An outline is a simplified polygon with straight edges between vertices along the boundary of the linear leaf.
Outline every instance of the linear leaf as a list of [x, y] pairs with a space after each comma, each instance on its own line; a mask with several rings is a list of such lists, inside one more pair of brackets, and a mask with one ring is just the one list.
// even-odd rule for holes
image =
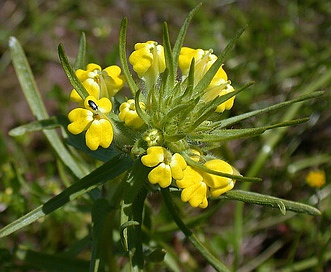
[[289, 210], [298, 213], [306, 213], [312, 215], [319, 215], [322, 213], [317, 209], [309, 205], [296, 202], [282, 199], [276, 197], [250, 192], [239, 190], [232, 190], [223, 194], [223, 195], [217, 198], [225, 198], [233, 200], [237, 200], [242, 201], [247, 203], [256, 204], [264, 206], [268, 206], [274, 208], [279, 208], [281, 212], [285, 215], [286, 211]]
[[[11, 37], [9, 41], [9, 45], [11, 53], [13, 64], [19, 80], [22, 89], [30, 108], [37, 120], [49, 119], [49, 117], [41, 98], [40, 93], [37, 87], [29, 65], [23, 50], [19, 42], [15, 37]], [[79, 178], [87, 174], [88, 170], [84, 167], [80, 167], [76, 162], [63, 144], [58, 135], [56, 131], [48, 130], [44, 130], [43, 132], [47, 139], [58, 156], [67, 167]]]
[[34, 222], [40, 218], [60, 208], [70, 201], [71, 201], [82, 195], [87, 192], [108, 181], [113, 179], [122, 173], [130, 168], [132, 164], [132, 160], [128, 157], [122, 155], [118, 155], [89, 174], [61, 192], [61, 193], [56, 196], [52, 198], [44, 204], [1, 229], [0, 232], [0, 238], [8, 235]]
[[202, 133], [194, 135], [191, 135], [190, 138], [196, 141], [207, 142], [217, 142], [228, 141], [243, 138], [254, 137], [259, 135], [263, 133], [267, 130], [274, 129], [274, 128], [290, 126], [299, 124], [305, 122], [309, 120], [309, 118], [303, 118], [301, 119], [297, 119], [285, 122], [278, 123], [273, 125], [255, 128], [237, 129], [224, 129], [215, 131], [212, 133], [206, 134]]
[[75, 61], [74, 68], [75, 70], [80, 69], [85, 69], [86, 65], [86, 37], [84, 31], [81, 35], [79, 44], [78, 53]]
[[132, 94], [135, 95], [138, 89], [139, 89], [132, 77], [130, 71], [127, 60], [126, 47], [126, 35], [127, 25], [128, 23], [127, 18], [123, 18], [121, 25], [119, 37], [119, 56], [122, 67], [122, 69], [128, 85]]
[[78, 78], [75, 73], [75, 72], [69, 62], [64, 50], [64, 48], [62, 44], [59, 44], [58, 49], [58, 54], [64, 71], [71, 84], [83, 100], [89, 95], [89, 94], [85, 88], [82, 83]]
[[319, 91], [321, 92], [315, 92], [308, 94], [300, 96], [292, 100], [287, 101], [276, 104], [265, 108], [253, 111], [239, 115], [232, 117], [226, 119], [215, 123], [213, 126], [215, 127], [224, 128], [230, 126], [239, 122], [246, 119], [276, 110], [290, 105], [296, 103], [301, 102], [318, 97], [324, 94], [324, 92]]
[[198, 10], [201, 6], [202, 4], [200, 3], [191, 11], [190, 12], [186, 18], [180, 30], [175, 43], [173, 50], [173, 65], [174, 69], [176, 69], [178, 65], [178, 60], [180, 52], [182, 46], [190, 23], [193, 17]]

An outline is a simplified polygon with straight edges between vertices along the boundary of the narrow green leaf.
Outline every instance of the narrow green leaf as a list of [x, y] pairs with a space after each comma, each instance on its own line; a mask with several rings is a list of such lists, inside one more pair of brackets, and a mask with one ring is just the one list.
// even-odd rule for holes
[[82, 195], [87, 192], [108, 181], [113, 179], [131, 167], [132, 163], [131, 159], [122, 155], [119, 155], [114, 158], [89, 174], [66, 189], [56, 196], [52, 198], [44, 204], [13, 222], [0, 230], [0, 238], [8, 235], [34, 222], [40, 218], [60, 208], [70, 201], [71, 201]]
[[[23, 50], [20, 44], [15, 37], [11, 37], [9, 41], [9, 45], [11, 53], [13, 64], [19, 80], [22, 89], [30, 108], [37, 120], [41, 120], [49, 118], [48, 114], [42, 101], [40, 95], [40, 93], [37, 87], [29, 65]], [[87, 168], [78, 165], [61, 141], [56, 131], [44, 130], [43, 132], [47, 139], [58, 156], [62, 161], [76, 176], [80, 178], [88, 172]]]
[[[125, 183], [123, 198], [121, 202], [121, 216], [122, 242], [125, 249], [127, 249], [130, 261], [132, 271], [143, 271], [144, 261], [142, 246], [142, 235], [141, 230], [143, 206], [147, 194], [147, 190], [144, 186], [149, 170], [149, 168], [142, 165], [141, 161], [137, 160], [126, 178]], [[135, 223], [138, 222], [138, 225]]]
[[[109, 224], [108, 218], [112, 209], [111, 208], [109, 203], [105, 198], [101, 198], [96, 200], [93, 204], [91, 213], [92, 217], [92, 249], [89, 272], [96, 272], [104, 270], [104, 260], [109, 259], [112, 246], [113, 242], [112, 235], [112, 228], [115, 223]], [[115, 220], [111, 220], [112, 222]]]
[[[171, 48], [171, 44], [169, 35], [168, 26], [166, 22], [164, 22], [163, 29], [163, 43], [164, 51], [166, 66], [167, 68], [169, 73], [168, 74], [167, 82], [168, 89], [166, 86], [166, 90], [172, 90], [172, 89], [168, 87], [173, 86], [174, 86], [175, 78], [175, 68], [173, 65], [173, 56]], [[167, 94], [167, 96], [169, 95], [171, 94]]]
[[128, 21], [127, 23], [127, 18], [123, 18], [121, 25], [119, 36], [119, 55], [122, 68], [127, 83], [133, 96], [135, 96], [136, 93], [139, 88], [137, 86], [131, 75], [127, 60], [126, 47], [126, 33], [127, 27]]
[[137, 90], [135, 97], [135, 105], [136, 111], [139, 116], [144, 122], [145, 124], [149, 124], [149, 117], [146, 113], [146, 112], [143, 111], [140, 106], [140, 99], [139, 101], [141, 90], [139, 90], [141, 89]]
[[86, 37], [84, 31], [81, 35], [79, 45], [77, 57], [75, 61], [74, 68], [76, 70], [81, 69], [85, 69], [86, 67]]
[[324, 92], [314, 92], [312, 93], [300, 96], [292, 100], [279, 103], [265, 108], [253, 111], [239, 115], [232, 117], [226, 119], [221, 121], [217, 122], [214, 123], [213, 127], [224, 128], [230, 126], [239, 122], [246, 119], [266, 113], [277, 110], [295, 103], [302, 102], [311, 99], [316, 98], [324, 94]]
[[53, 129], [59, 127], [60, 125], [57, 118], [55, 116], [48, 119], [46, 119], [38, 121], [31, 122], [27, 124], [20, 126], [10, 130], [9, 133], [10, 136], [14, 137], [21, 136], [29, 132], [33, 132], [48, 129]]
[[255, 128], [239, 129], [225, 129], [213, 131], [213, 133], [206, 134], [202, 133], [194, 135], [191, 135], [190, 138], [196, 141], [207, 142], [217, 142], [228, 141], [243, 138], [254, 137], [259, 135], [263, 133], [267, 130], [274, 129], [274, 128], [290, 126], [296, 125], [305, 122], [309, 120], [309, 118], [300, 118], [302, 119], [298, 119], [267, 126]]
[[52, 271], [73, 272], [71, 271], [80, 272], [85, 272], [87, 271], [86, 267], [88, 267], [88, 261], [78, 259], [71, 256], [68, 257], [64, 255], [59, 255], [42, 253], [24, 249], [21, 246], [16, 252], [16, 256], [20, 259], [24, 261], [26, 265], [27, 265], [31, 268], [37, 269], [41, 271]]
[[71, 84], [77, 92], [81, 97], [84, 100], [89, 94], [85, 88], [82, 83], [77, 77], [75, 73], [75, 72], [71, 66], [65, 53], [64, 48], [62, 44], [61, 43], [58, 47], [58, 54], [64, 71]]
[[279, 208], [283, 215], [288, 210], [298, 213], [304, 213], [312, 215], [321, 215], [321, 212], [316, 208], [309, 205], [282, 199], [271, 196], [250, 192], [239, 190], [232, 190], [223, 194], [223, 195], [217, 198], [221, 199], [225, 199], [223, 198], [234, 200], [238, 200], [247, 203], [255, 204], [264, 206], [268, 206], [274, 208]]
[[211, 101], [207, 103], [201, 107], [197, 116], [201, 116], [193, 123], [193, 125], [187, 129], [186, 133], [189, 133], [210, 117], [210, 115], [214, 113], [217, 106], [243, 91], [254, 83], [251, 82], [236, 90], [225, 95], [220, 96]]
[[173, 65], [174, 69], [177, 69], [178, 65], [178, 60], [180, 52], [190, 23], [193, 17], [200, 7], [201, 7], [202, 3], [200, 3], [192, 10], [190, 12], [186, 18], [180, 30], [175, 43], [173, 50]]
[[17, 74], [20, 84], [26, 99], [34, 116], [39, 120], [48, 118], [48, 114], [44, 105], [41, 98], [40, 93], [38, 89], [31, 71], [31, 69], [21, 46], [18, 41], [15, 37], [10, 37], [9, 41], [9, 45], [11, 52], [11, 56], [15, 70]]

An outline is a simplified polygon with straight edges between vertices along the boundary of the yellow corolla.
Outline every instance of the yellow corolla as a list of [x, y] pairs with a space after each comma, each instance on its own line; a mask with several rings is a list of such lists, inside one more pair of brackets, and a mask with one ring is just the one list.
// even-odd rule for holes
[[[139, 116], [136, 110], [135, 103], [134, 99], [130, 99], [127, 101], [122, 103], [119, 108], [120, 111], [118, 116], [121, 121], [124, 121], [127, 126], [137, 129], [141, 127], [144, 123], [144, 122]], [[143, 102], [139, 102], [140, 108], [144, 111], [146, 107]]]
[[163, 188], [167, 187], [172, 183], [172, 178], [176, 179], [181, 179], [184, 177], [183, 170], [186, 170], [187, 165], [183, 157], [179, 153], [175, 153], [173, 156], [166, 148], [159, 146], [152, 146], [147, 149], [147, 155], [142, 156], [141, 160], [144, 165], [149, 167], [153, 167], [148, 176], [149, 182], [153, 184], [159, 184]]
[[[205, 182], [210, 188], [210, 192], [213, 197], [217, 197], [233, 188], [235, 184], [235, 180], [231, 179], [233, 178], [224, 177], [212, 174], [206, 173], [208, 172], [203, 172], [202, 174]], [[231, 165], [224, 161], [219, 159], [215, 159], [208, 161], [203, 165], [206, 167], [212, 170], [220, 172], [227, 174], [235, 175], [237, 173]]]
[[[182, 47], [180, 53], [178, 63], [180, 68], [182, 72], [182, 81], [188, 76], [191, 63], [193, 58], [195, 59], [194, 74], [194, 87], [200, 81], [210, 68], [217, 59], [216, 55], [212, 54], [212, 50], [193, 49], [188, 47]], [[202, 100], [206, 102], [213, 100], [218, 97], [230, 93], [234, 90], [229, 81], [227, 75], [222, 66], [218, 70], [211, 82], [204, 92], [202, 96]], [[225, 109], [227, 110], [231, 109], [233, 105], [235, 97], [234, 96], [229, 99], [218, 106], [215, 111], [222, 113]]]
[[154, 41], [148, 41], [144, 43], [139, 43], [135, 44], [135, 51], [132, 52], [129, 58], [129, 62], [133, 65], [133, 70], [137, 73], [139, 77], [145, 81], [146, 86], [148, 90], [156, 83], [157, 79], [161, 73], [163, 73], [166, 67], [165, 63], [164, 50], [163, 46], [158, 44]]
[[188, 202], [193, 207], [207, 208], [208, 204], [207, 198], [208, 196], [208, 185], [204, 182], [203, 177], [199, 172], [190, 166], [187, 167], [183, 172], [184, 175], [182, 179], [176, 179], [176, 183], [179, 188], [183, 189], [181, 193], [181, 198], [183, 202]]
[[[87, 70], [79, 69], [75, 72], [78, 78], [83, 84], [88, 93], [98, 99], [102, 97], [106, 97], [109, 98], [115, 96], [118, 91], [124, 86], [124, 77], [121, 73], [121, 68], [115, 65], [110, 66], [102, 70], [102, 68], [97, 64], [91, 63], [87, 65]], [[70, 95], [71, 101], [82, 103], [82, 99], [79, 95], [75, 89], [73, 89]]]
[[84, 101], [84, 108], [81, 107], [73, 109], [68, 115], [69, 121], [71, 122], [68, 126], [68, 130], [73, 134], [79, 134], [86, 130], [85, 139], [86, 145], [92, 150], [96, 150], [100, 146], [107, 148], [109, 147], [113, 139], [113, 129], [112, 125], [110, 121], [106, 115], [111, 111], [112, 105], [109, 99], [107, 98], [96, 99], [94, 96], [88, 96]]

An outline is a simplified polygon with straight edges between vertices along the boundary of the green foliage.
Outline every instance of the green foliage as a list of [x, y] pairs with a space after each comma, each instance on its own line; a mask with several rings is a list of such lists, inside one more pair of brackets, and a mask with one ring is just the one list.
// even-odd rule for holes
[[[18, 120], [19, 126], [9, 131], [16, 139], [0, 136], [1, 168], [0, 207], [3, 215], [0, 221], [2, 228], [0, 240], [0, 271], [128, 271], [130, 265], [134, 272], [141, 270], [145, 259], [145, 271], [158, 271], [165, 267], [170, 271], [200, 271], [210, 265], [221, 272], [231, 267], [236, 271], [285, 271], [322, 270], [330, 261], [330, 192], [329, 184], [316, 192], [303, 183], [309, 169], [324, 168], [328, 179], [330, 172], [330, 147], [328, 134], [331, 74], [329, 40], [331, 6], [324, 1], [303, 1], [288, 3], [258, 1], [243, 7], [236, 2], [219, 5], [216, 0], [203, 4], [200, 12], [192, 11], [185, 21], [184, 16], [196, 5], [186, 1], [173, 1], [171, 9], [164, 2], [152, 3], [129, 1], [130, 8], [125, 10], [130, 22], [127, 34], [127, 20], [122, 20], [119, 55], [131, 92], [140, 94], [128, 68], [126, 52], [132, 50], [132, 43], [146, 40], [146, 33], [161, 40], [162, 24], [153, 22], [154, 14], [162, 14], [167, 21], [163, 38], [175, 68], [180, 47], [186, 43], [193, 47], [215, 48], [217, 54], [242, 26], [248, 24], [246, 30], [226, 58], [214, 66], [224, 63], [234, 85], [242, 85], [253, 80], [257, 83], [239, 94], [230, 117], [215, 124], [215, 135], [197, 134], [195, 140], [209, 139], [211, 152], [226, 158], [232, 163], [240, 159], [236, 165], [247, 177], [241, 177], [242, 181], [255, 181], [255, 184], [236, 182], [239, 190], [231, 191], [218, 199], [204, 212], [193, 211], [177, 200], [178, 192], [162, 190], [163, 202], [160, 193], [149, 194], [145, 202], [146, 192], [143, 183], [148, 173], [145, 167], [127, 157], [122, 156], [117, 148], [92, 152], [84, 145], [84, 138], [66, 133], [66, 107], [62, 107], [59, 114], [50, 118], [41, 96], [30, 67], [36, 75], [46, 81], [46, 90], [54, 88], [45, 75], [46, 65], [56, 60], [56, 48], [39, 47], [39, 43], [47, 38], [62, 20], [57, 31], [65, 31], [75, 45], [81, 31], [86, 32], [81, 37], [75, 63], [59, 46], [59, 56], [73, 86], [60, 86], [67, 95], [73, 87], [84, 96], [84, 88], [77, 81], [71, 67], [83, 68], [88, 60], [102, 61], [116, 57], [115, 38], [104, 40], [114, 29], [118, 29], [122, 15], [113, 14], [106, 1], [96, 1], [87, 6], [64, 0], [53, 6], [47, 6], [45, 1], [29, 1], [11, 12], [17, 20], [16, 32], [12, 34], [13, 21], [8, 20], [4, 29], [0, 29], [1, 71], [5, 70], [10, 59], [6, 44], [10, 35], [15, 35], [23, 45], [29, 64], [17, 39], [10, 37], [10, 49], [14, 66], [26, 98], [36, 120], [26, 124], [27, 120]], [[16, 98], [2, 103], [3, 111], [14, 115]], [[223, 144], [221, 149], [212, 142], [251, 136], [253, 131], [256, 137]], [[34, 145], [33, 138], [39, 143], [46, 145], [37, 131], [42, 131], [51, 148]], [[170, 35], [178, 32], [178, 26], [185, 22], [172, 49]], [[304, 116], [310, 116], [310, 121], [295, 127], [273, 128], [299, 123]], [[288, 210], [319, 215], [318, 210], [309, 205], [316, 206], [321, 212], [320, 216], [295, 215]], [[185, 105], [179, 105], [169, 116], [179, 114]], [[61, 43], [70, 49], [69, 39], [61, 37]], [[263, 205], [245, 205], [227, 199]], [[174, 71], [170, 70], [167, 79], [174, 80]], [[219, 259], [235, 261], [220, 264]], [[263, 182], [256, 182], [255, 176], [263, 178]], [[223, 133], [219, 134], [225, 128], [234, 128]], [[187, 238], [180, 235], [178, 229], [183, 231]], [[139, 172], [138, 176], [130, 174], [134, 170]], [[196, 88], [206, 85], [207, 81], [199, 84]], [[257, 248], [245, 248], [246, 243]], [[276, 207], [275, 211], [262, 206]], [[4, 90], [8, 90], [7, 83], [3, 83]], [[114, 13], [120, 9], [114, 4]], [[86, 49], [86, 36], [90, 47]], [[323, 99], [311, 100], [322, 95]], [[187, 32], [189, 21], [192, 28]], [[144, 15], [148, 9], [152, 14]]]

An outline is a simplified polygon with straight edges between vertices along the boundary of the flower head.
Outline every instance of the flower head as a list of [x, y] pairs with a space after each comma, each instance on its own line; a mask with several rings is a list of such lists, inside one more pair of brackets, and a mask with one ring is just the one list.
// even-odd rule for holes
[[156, 41], [148, 41], [145, 43], [137, 43], [135, 46], [135, 51], [130, 55], [129, 60], [133, 67], [133, 70], [137, 73], [140, 78], [144, 80], [148, 91], [156, 82], [158, 78], [159, 74], [163, 73], [166, 67], [165, 64], [164, 49], [162, 45], [158, 45]]
[[[144, 122], [139, 116], [136, 110], [135, 103], [134, 99], [130, 99], [127, 101], [122, 103], [119, 108], [120, 112], [118, 116], [120, 120], [125, 122], [125, 125], [129, 126], [135, 129], [137, 129], [141, 127], [144, 123]], [[146, 107], [143, 102], [139, 102], [140, 108], [144, 111]]]
[[144, 165], [150, 167], [154, 167], [150, 172], [148, 176], [150, 183], [155, 184], [159, 184], [161, 188], [166, 188], [171, 184], [172, 178], [176, 179], [180, 179], [184, 177], [183, 171], [187, 166], [187, 165], [183, 157], [178, 153], [175, 153], [173, 156], [166, 148], [159, 146], [152, 146], [147, 149], [147, 155], [142, 156], [141, 160]]
[[79, 107], [72, 110], [68, 115], [69, 121], [71, 122], [68, 126], [68, 130], [73, 134], [79, 134], [86, 130], [85, 140], [88, 147], [92, 150], [96, 150], [100, 146], [107, 148], [109, 147], [113, 139], [113, 129], [112, 125], [106, 115], [110, 112], [112, 108], [112, 104], [108, 98], [102, 98], [98, 100], [93, 96], [88, 96], [84, 101], [84, 108]]
[[306, 177], [306, 181], [309, 186], [312, 187], [318, 188], [322, 187], [325, 183], [325, 175], [324, 171], [318, 170], [312, 170], [314, 171], [310, 171]]

